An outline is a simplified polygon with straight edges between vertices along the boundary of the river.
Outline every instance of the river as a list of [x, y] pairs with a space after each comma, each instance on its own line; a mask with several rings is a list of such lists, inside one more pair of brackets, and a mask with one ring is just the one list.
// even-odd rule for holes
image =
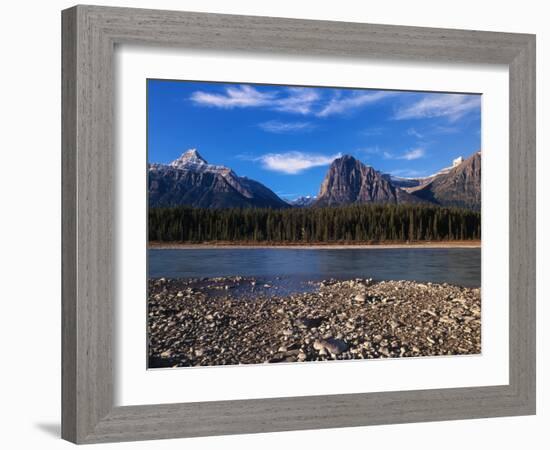
[[277, 280], [287, 285], [297, 282], [317, 281], [333, 278], [337, 279], [370, 278], [377, 280], [409, 280], [422, 282], [447, 283], [470, 287], [481, 287], [481, 250], [477, 248], [383, 248], [326, 249], [290, 248], [195, 248], [193, 249], [148, 249], [148, 269], [150, 278], [164, 277], [171, 278], [195, 278], [229, 276], [237, 275], [256, 278], [270, 282]]

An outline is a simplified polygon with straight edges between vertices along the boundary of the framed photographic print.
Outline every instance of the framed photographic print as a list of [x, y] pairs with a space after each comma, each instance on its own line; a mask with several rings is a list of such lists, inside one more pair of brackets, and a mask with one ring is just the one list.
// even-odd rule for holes
[[532, 414], [535, 410], [535, 38], [531, 35], [85, 6], [63, 11], [63, 438], [79, 443], [183, 437]]
[[[481, 212], [481, 95], [465, 94], [196, 82], [151, 79], [147, 80], [148, 122], [148, 364], [149, 368], [361, 359], [395, 357], [476, 354], [481, 353]], [[204, 150], [176, 148], [182, 142], [204, 144]]]

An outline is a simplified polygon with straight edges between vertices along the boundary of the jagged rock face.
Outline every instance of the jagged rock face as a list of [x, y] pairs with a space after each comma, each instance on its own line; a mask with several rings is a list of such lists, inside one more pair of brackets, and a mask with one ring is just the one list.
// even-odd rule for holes
[[[381, 173], [350, 156], [346, 155], [333, 161], [322, 183], [318, 197], [304, 199], [292, 206], [333, 206], [349, 204], [378, 203], [427, 203], [480, 210], [481, 206], [481, 153], [476, 153], [464, 161], [458, 159], [453, 162], [453, 166], [443, 169], [432, 176], [421, 179], [401, 179]], [[264, 185], [256, 181], [236, 175], [230, 168], [208, 164], [194, 148], [186, 152], [170, 164], [151, 164], [148, 171], [149, 207], [184, 205], [207, 208], [252, 207], [284, 208], [290, 206]]]
[[149, 207], [170, 206], [177, 206], [182, 205], [206, 208], [255, 207], [264, 207], [281, 208], [290, 206], [269, 189], [260, 183], [244, 177], [240, 177], [227, 167], [208, 164], [194, 148], [182, 154], [178, 159], [167, 165], [161, 164], [150, 164], [148, 172]]
[[453, 169], [464, 162], [464, 160], [461, 156], [457, 158], [452, 161], [452, 166], [444, 168], [433, 174], [427, 177], [413, 178], [404, 178], [396, 176], [392, 176], [391, 174], [384, 174], [384, 177], [389, 181], [395, 186], [399, 187], [405, 191], [410, 193], [416, 191], [420, 187], [426, 185], [437, 177], [441, 175], [447, 174]]
[[199, 153], [197, 149], [189, 149], [176, 159], [169, 164], [172, 168], [181, 169], [190, 168], [192, 165], [205, 167], [209, 165], [207, 162]]
[[356, 203], [396, 203], [419, 202], [419, 200], [395, 186], [380, 173], [371, 167], [365, 165], [348, 154], [333, 161], [321, 186], [319, 195], [315, 206], [331, 206]]
[[458, 164], [446, 173], [436, 176], [427, 183], [409, 191], [413, 195], [424, 200], [432, 202], [444, 206], [457, 207], [481, 210], [481, 153], [478, 152]]

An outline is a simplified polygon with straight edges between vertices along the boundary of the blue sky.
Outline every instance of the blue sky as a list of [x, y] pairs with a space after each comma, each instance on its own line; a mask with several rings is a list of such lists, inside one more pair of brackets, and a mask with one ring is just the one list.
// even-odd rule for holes
[[474, 95], [359, 89], [277, 86], [249, 84], [193, 82], [162, 80], [148, 80], [148, 162], [168, 163], [190, 148], [196, 148], [209, 163], [228, 166], [238, 174], [261, 182], [287, 200], [303, 195], [316, 195], [330, 163], [336, 157], [349, 154], [380, 171], [404, 177], [427, 176], [450, 164], [458, 156], [468, 156], [481, 149], [481, 95]]

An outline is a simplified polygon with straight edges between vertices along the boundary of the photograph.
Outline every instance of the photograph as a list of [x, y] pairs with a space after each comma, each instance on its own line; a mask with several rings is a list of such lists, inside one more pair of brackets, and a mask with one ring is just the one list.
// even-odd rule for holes
[[478, 93], [410, 91], [357, 87], [304, 86], [160, 79], [147, 79], [147, 369], [256, 364], [375, 360], [387, 358], [450, 357], [481, 354], [481, 225], [482, 95]]

